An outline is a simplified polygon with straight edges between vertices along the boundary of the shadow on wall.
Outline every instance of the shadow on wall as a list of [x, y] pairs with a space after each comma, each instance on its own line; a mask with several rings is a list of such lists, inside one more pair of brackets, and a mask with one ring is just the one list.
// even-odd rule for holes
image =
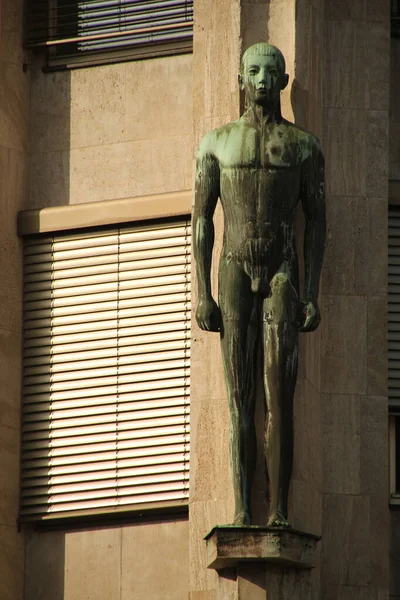
[[29, 198], [29, 208], [34, 209], [52, 206], [68, 205], [70, 201], [70, 163], [71, 141], [71, 72], [67, 70], [52, 72], [46, 72], [42, 69], [46, 63], [46, 55], [42, 52], [32, 52], [31, 126], [30, 136], [31, 142], [31, 156]]
[[65, 546], [65, 533], [60, 531], [45, 532], [27, 531], [25, 535], [25, 561], [26, 565], [25, 574], [25, 600], [64, 600]]
[[[70, 71], [48, 72], [43, 71], [47, 61], [45, 51], [32, 51], [31, 63], [30, 148], [31, 152], [28, 203], [27, 209], [66, 205], [70, 203], [71, 93], [71, 75]], [[51, 373], [46, 366], [46, 358], [41, 363], [40, 358], [50, 354], [51, 339], [50, 330], [50, 321], [52, 304], [50, 292], [43, 286], [43, 282], [38, 285], [29, 274], [25, 286], [25, 301], [32, 301], [32, 306], [40, 304], [42, 329], [40, 333], [41, 347], [37, 350], [35, 338], [39, 331], [35, 328], [35, 320], [30, 320], [30, 303], [26, 302], [25, 333], [25, 344], [26, 348], [24, 380], [25, 390], [23, 433], [24, 448], [28, 450], [21, 475], [22, 490], [21, 507], [22, 516], [46, 511], [47, 498], [50, 491], [50, 480], [49, 475], [51, 456], [50, 450], [51, 416], [50, 409]], [[35, 265], [35, 246], [30, 247], [29, 239], [25, 249], [28, 268], [36, 272], [38, 268], [42, 271], [41, 275], [46, 276], [46, 270], [51, 269], [51, 263]], [[30, 465], [31, 461], [39, 468], [42, 479], [35, 495], [30, 488], [31, 484]], [[29, 408], [36, 401], [39, 412]], [[46, 239], [46, 242], [51, 250], [51, 242]], [[60, 555], [58, 544], [55, 555]], [[39, 221], [36, 226], [40, 231]]]
[[[321, 466], [319, 426], [319, 410], [318, 373], [315, 356], [319, 356], [319, 349], [321, 330], [324, 325], [323, 321], [317, 332], [299, 335], [299, 361], [298, 378], [294, 403], [294, 466], [289, 501], [289, 505], [295, 527], [321, 535], [321, 518], [319, 510], [320, 495], [318, 481]], [[296, 2], [295, 41], [295, 53], [294, 78], [290, 85], [290, 98], [295, 124], [321, 138], [322, 130], [320, 99], [321, 73], [321, 50], [319, 44], [319, 9], [312, 7], [310, 2]], [[300, 289], [304, 289], [304, 262], [303, 249], [305, 225], [305, 219], [301, 203], [299, 202], [296, 213], [295, 229], [297, 250], [299, 259]], [[315, 575], [308, 574], [301, 579], [306, 590]]]
[[[242, 34], [242, 41], [241, 56], [247, 48], [254, 44], [261, 42], [269, 42], [269, 33], [270, 3], [255, 3], [248, 2], [243, 3], [242, 12], [242, 22], [241, 26]], [[244, 91], [240, 91], [240, 114], [242, 114], [245, 108], [244, 99]]]
[[[31, 154], [28, 199], [27, 209], [35, 209], [47, 206], [59, 206], [69, 204], [69, 165], [70, 143], [71, 75], [69, 71], [47, 73], [42, 70], [47, 61], [45, 51], [38, 50], [32, 52], [31, 73], [30, 140], [30, 150]], [[41, 532], [27, 528], [25, 532], [25, 564], [24, 599], [29, 600], [64, 600], [65, 580], [65, 533], [61, 531]], [[50, 388], [50, 374], [42, 375], [40, 382], [41, 392], [48, 395]], [[48, 470], [49, 453], [42, 451], [38, 459], [43, 465], [43, 470]], [[50, 313], [50, 303], [45, 309]], [[51, 196], [47, 192], [52, 189]], [[36, 432], [32, 429], [33, 437]]]

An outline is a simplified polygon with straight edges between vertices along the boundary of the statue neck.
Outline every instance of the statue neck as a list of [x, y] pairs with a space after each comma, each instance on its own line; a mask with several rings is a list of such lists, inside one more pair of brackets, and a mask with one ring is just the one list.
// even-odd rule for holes
[[274, 106], [264, 106], [251, 102], [252, 103], [247, 102], [243, 116], [244, 118], [255, 125], [258, 125], [270, 123], [280, 123], [283, 119], [281, 112], [280, 98]]

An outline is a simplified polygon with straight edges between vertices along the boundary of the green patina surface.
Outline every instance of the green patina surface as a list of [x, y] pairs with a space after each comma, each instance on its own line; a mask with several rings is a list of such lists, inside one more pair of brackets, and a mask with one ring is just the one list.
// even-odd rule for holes
[[[280, 94], [288, 82], [283, 55], [276, 47], [266, 44], [255, 44], [244, 53], [238, 85], [245, 91], [245, 112], [239, 119], [207, 134], [200, 144], [197, 161], [194, 225], [194, 245], [199, 297], [196, 318], [199, 326], [204, 330], [220, 332], [221, 344], [230, 411], [230, 450], [235, 502], [234, 524], [251, 524], [251, 493], [256, 461], [256, 438], [254, 418], [256, 385], [256, 357], [260, 345], [263, 353], [263, 376], [267, 417], [264, 448], [269, 478], [270, 508], [268, 525], [288, 526], [288, 494], [293, 464], [293, 398], [297, 375], [298, 331], [310, 332], [316, 329], [320, 321], [317, 299], [325, 239], [324, 161], [318, 138], [285, 120], [281, 115]], [[217, 305], [212, 295], [210, 275], [214, 237], [213, 215], [219, 199], [224, 210], [224, 236], [219, 268], [219, 297]], [[304, 241], [304, 291], [300, 296], [298, 266], [294, 234], [295, 208], [301, 200], [306, 222]]]

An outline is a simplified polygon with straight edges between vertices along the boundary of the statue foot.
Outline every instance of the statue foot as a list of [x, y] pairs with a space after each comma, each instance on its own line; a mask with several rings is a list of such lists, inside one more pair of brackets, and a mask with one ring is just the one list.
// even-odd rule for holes
[[234, 519], [234, 525], [237, 525], [242, 526], [251, 525], [251, 519], [250, 515], [247, 511], [242, 511], [238, 512]]
[[270, 515], [267, 525], [270, 527], [280, 527], [284, 528], [291, 529], [291, 525], [288, 522], [284, 515], [278, 510]]

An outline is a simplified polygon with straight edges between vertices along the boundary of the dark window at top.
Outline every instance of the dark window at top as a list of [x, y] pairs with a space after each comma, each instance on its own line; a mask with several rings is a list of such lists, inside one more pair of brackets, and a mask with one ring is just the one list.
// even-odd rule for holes
[[86, 61], [95, 61], [99, 53], [119, 52], [120, 57], [124, 57], [121, 52], [136, 49], [147, 49], [156, 46], [159, 54], [168, 53], [168, 49], [178, 51], [190, 51], [192, 43], [193, 29], [193, 0], [27, 0], [26, 13], [26, 47], [48, 46], [51, 57], [59, 57], [84, 56]]
[[391, 0], [391, 33], [393, 37], [400, 37], [400, 0]]

